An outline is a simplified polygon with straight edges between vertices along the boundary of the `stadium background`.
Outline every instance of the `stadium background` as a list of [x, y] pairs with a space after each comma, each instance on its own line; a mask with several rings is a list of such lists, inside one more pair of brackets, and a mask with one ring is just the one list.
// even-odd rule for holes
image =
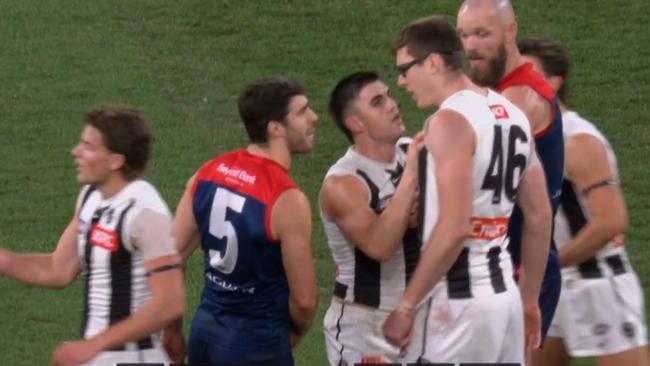
[[[393, 89], [411, 133], [416, 131], [428, 112], [417, 110], [407, 94], [398, 89], [390, 44], [397, 31], [411, 20], [434, 13], [445, 14], [453, 21], [460, 1], [384, 1], [374, 0], [326, 1], [107, 1], [37, 1], [1, 0], [0, 5], [0, 208], [0, 246], [21, 251], [51, 251], [72, 213], [78, 188], [70, 149], [77, 143], [83, 111], [98, 104], [123, 103], [142, 109], [153, 123], [155, 138], [153, 160], [146, 178], [157, 185], [174, 210], [187, 179], [203, 162], [214, 155], [243, 145], [247, 139], [236, 110], [236, 99], [244, 82], [264, 76], [284, 74], [304, 82], [319, 118], [316, 152], [296, 159], [292, 174], [312, 200], [314, 213], [313, 251], [316, 257], [320, 292], [319, 318], [297, 353], [297, 365], [326, 365], [321, 319], [329, 303], [334, 271], [317, 212], [316, 198], [324, 171], [343, 153], [347, 143], [325, 111], [329, 92], [340, 78], [359, 69], [377, 70]], [[646, 0], [620, 2], [559, 0], [553, 1], [514, 1], [520, 24], [520, 35], [546, 35], [567, 43], [573, 63], [569, 103], [604, 131], [617, 151], [631, 222], [628, 239], [631, 258], [649, 294], [648, 248], [650, 209], [647, 161], [650, 150], [648, 91], [650, 80], [649, 18], [650, 3]], [[0, 365], [47, 365], [52, 350], [62, 341], [78, 337], [81, 312], [81, 287], [79, 282], [62, 291], [46, 291], [0, 278]], [[195, 255], [189, 266], [188, 295], [190, 313], [196, 308], [202, 285], [200, 255]], [[578, 365], [594, 365], [591, 360]]]

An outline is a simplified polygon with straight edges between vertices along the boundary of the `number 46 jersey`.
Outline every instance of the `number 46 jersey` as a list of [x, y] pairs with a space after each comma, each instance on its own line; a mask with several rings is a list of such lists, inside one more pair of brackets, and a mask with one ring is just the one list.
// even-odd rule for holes
[[297, 187], [285, 168], [272, 160], [251, 154], [242, 149], [224, 154], [206, 163], [199, 171], [194, 179], [193, 196], [193, 211], [201, 237], [204, 254], [205, 282], [200, 308], [216, 315], [231, 316], [238, 321], [226, 325], [227, 329], [237, 332], [239, 326], [250, 338], [255, 338], [250, 329], [274, 329], [277, 338], [288, 337], [290, 324], [288, 309], [289, 290], [282, 260], [280, 242], [272, 236], [270, 226], [271, 209], [278, 198], [284, 191]]
[[[530, 161], [531, 147], [531, 133], [528, 121], [523, 112], [499, 94], [490, 90], [487, 96], [468, 90], [462, 90], [452, 95], [441, 104], [440, 109], [450, 109], [464, 116], [474, 130], [476, 143], [473, 160], [472, 234], [465, 241], [459, 256], [446, 275], [438, 284], [434, 290], [435, 295], [451, 299], [464, 299], [489, 296], [510, 290], [514, 283], [512, 279], [513, 273], [511, 259], [507, 249], [507, 235], [508, 225], [520, 180]], [[438, 195], [435, 174], [435, 162], [432, 154], [426, 153], [426, 173], [420, 187], [424, 187], [424, 196], [423, 245], [426, 245], [439, 217], [438, 206]]]

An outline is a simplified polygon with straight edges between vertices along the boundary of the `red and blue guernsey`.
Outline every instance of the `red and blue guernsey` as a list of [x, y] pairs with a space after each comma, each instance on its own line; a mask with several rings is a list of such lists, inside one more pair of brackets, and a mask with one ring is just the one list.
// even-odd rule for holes
[[271, 234], [270, 225], [271, 211], [275, 202], [284, 191], [297, 187], [285, 168], [274, 161], [264, 157], [250, 154], [245, 148], [221, 155], [205, 164], [196, 175], [192, 191], [194, 215], [201, 235], [201, 244], [204, 252], [205, 286], [199, 307], [193, 321], [190, 339], [189, 355], [191, 364], [229, 365], [234, 364], [254, 364], [293, 365], [290, 342], [289, 289], [282, 261], [280, 242]]
[[[559, 205], [563, 181], [564, 163], [564, 150], [563, 131], [561, 113], [557, 96], [551, 85], [544, 79], [543, 75], [534, 70], [532, 64], [525, 63], [514, 70], [499, 83], [497, 89], [500, 93], [512, 86], [527, 86], [531, 88], [547, 100], [554, 108], [555, 115], [550, 124], [543, 130], [535, 134], [536, 150], [543, 164], [547, 182], [548, 191], [554, 216]], [[547, 267], [540, 298], [540, 305], [542, 312], [542, 323], [543, 336], [548, 331], [559, 297], [561, 282], [561, 277], [558, 252], [555, 244], [552, 240]], [[519, 268], [521, 257], [521, 239], [523, 219], [521, 209], [515, 205], [509, 226], [510, 241], [509, 248], [515, 267]]]

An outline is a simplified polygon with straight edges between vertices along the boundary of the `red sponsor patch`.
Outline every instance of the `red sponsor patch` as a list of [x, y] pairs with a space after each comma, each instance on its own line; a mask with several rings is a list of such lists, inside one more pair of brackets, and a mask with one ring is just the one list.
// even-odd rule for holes
[[119, 236], [116, 232], [105, 229], [98, 225], [94, 225], [91, 229], [90, 238], [90, 245], [97, 246], [103, 248], [112, 252], [116, 252], [119, 248]]
[[509, 217], [492, 218], [472, 217], [472, 233], [470, 236], [471, 239], [487, 240], [491, 240], [507, 235], [508, 229]]
[[509, 114], [504, 106], [499, 104], [494, 104], [496, 105], [490, 105], [490, 108], [496, 119], [505, 119], [509, 118]]
[[366, 355], [368, 356], [363, 356], [360, 361], [360, 364], [369, 365], [373, 365], [388, 364], [393, 365], [390, 360], [386, 356], [380, 355]]

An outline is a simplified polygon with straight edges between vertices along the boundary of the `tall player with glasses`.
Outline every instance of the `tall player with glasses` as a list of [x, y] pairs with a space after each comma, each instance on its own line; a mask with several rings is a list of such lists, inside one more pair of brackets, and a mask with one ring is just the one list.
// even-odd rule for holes
[[[421, 362], [498, 362], [523, 363], [525, 346], [538, 346], [540, 333], [537, 301], [545, 264], [528, 259], [520, 284], [523, 298], [533, 308], [525, 331], [520, 292], [513, 278], [513, 267], [507, 251], [507, 227], [514, 202], [520, 203], [525, 215], [524, 235], [527, 259], [546, 257], [551, 230], [551, 211], [546, 194], [543, 170], [534, 153], [534, 145], [529, 125], [524, 113], [499, 94], [476, 85], [464, 74], [462, 43], [453, 26], [442, 17], [433, 16], [418, 20], [406, 26], [395, 39], [393, 47], [398, 68], [407, 71], [399, 75], [398, 84], [409, 92], [420, 108], [440, 107], [425, 123], [426, 170], [421, 175], [420, 191], [423, 213], [422, 235], [424, 248], [420, 261], [397, 307], [383, 325], [384, 333], [389, 340], [400, 347], [414, 341], [423, 344]], [[425, 311], [426, 322], [414, 322], [415, 315]], [[423, 334], [419, 339], [413, 339], [412, 334]], [[423, 327], [422, 332], [414, 331], [414, 327]]]

